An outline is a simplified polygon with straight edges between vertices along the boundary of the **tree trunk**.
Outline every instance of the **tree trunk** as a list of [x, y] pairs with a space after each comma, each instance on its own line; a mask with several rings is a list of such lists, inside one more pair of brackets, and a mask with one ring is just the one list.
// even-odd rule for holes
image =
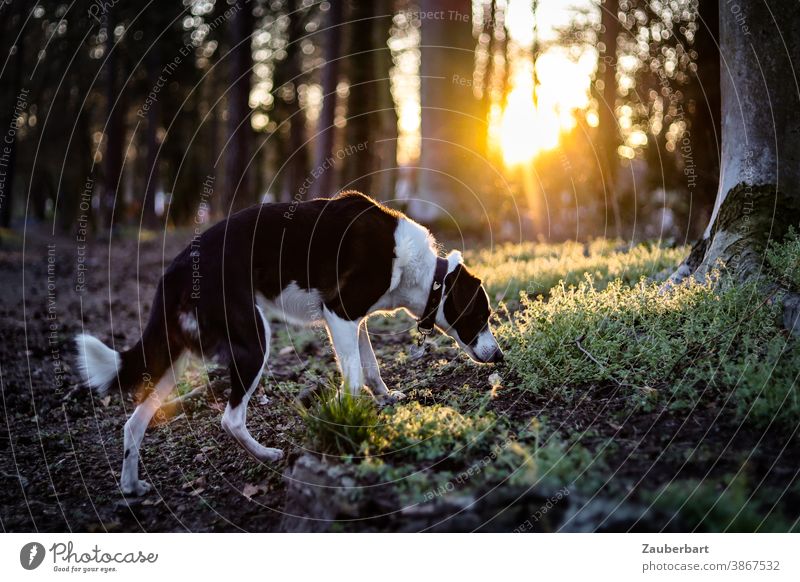
[[683, 150], [684, 170], [691, 193], [691, 212], [690, 219], [696, 236], [702, 232], [708, 224], [719, 182], [720, 160], [720, 129], [721, 117], [720, 86], [717, 82], [720, 78], [719, 25], [719, 0], [702, 0], [699, 4], [698, 14], [701, 22], [695, 36], [694, 47], [698, 54], [697, 69], [692, 76], [692, 81], [685, 91], [687, 99], [693, 106], [690, 116], [690, 159]]
[[321, 88], [323, 96], [322, 108], [318, 119], [314, 155], [315, 179], [311, 187], [311, 197], [316, 198], [334, 195], [335, 169], [327, 160], [334, 154], [335, 137], [336, 133], [334, 124], [337, 95], [336, 91], [339, 79], [341, 34], [342, 25], [343, 1], [332, 2], [324, 18], [324, 25], [326, 29], [323, 40], [323, 56], [325, 63], [321, 71]]
[[459, 224], [464, 226], [479, 219], [476, 212], [476, 190], [479, 186], [475, 169], [480, 164], [479, 143], [483, 136], [480, 112], [480, 102], [474, 97], [472, 88], [475, 44], [472, 32], [472, 3], [468, 0], [421, 0], [420, 12], [441, 15], [441, 18], [424, 18], [421, 24], [421, 153], [418, 189], [408, 208], [410, 214], [421, 221], [430, 222], [450, 216], [458, 217]]
[[[7, 71], [8, 77], [3, 79], [2, 105], [3, 109], [0, 115], [1, 130], [0, 139], [7, 148], [0, 165], [0, 220], [0, 227], [6, 228], [10, 226], [13, 211], [14, 183], [16, 168], [17, 134], [11, 135], [12, 124], [16, 125], [15, 116], [19, 110], [18, 106], [30, 99], [21, 94], [22, 88], [22, 79], [24, 36], [21, 34], [14, 55], [8, 58]], [[5, 7], [11, 12], [6, 16], [7, 20], [2, 28], [5, 37], [9, 42], [7, 46], [3, 41], [3, 47], [7, 49], [4, 53], [8, 54], [13, 46], [12, 42], [23, 20], [24, 10], [21, 2], [14, 2], [11, 7]]]
[[114, 212], [124, 216], [123, 197], [118, 195], [118, 188], [121, 178], [123, 162], [123, 147], [124, 137], [123, 106], [120, 100], [118, 91], [119, 63], [118, 54], [120, 49], [114, 47], [115, 41], [114, 30], [116, 26], [116, 11], [113, 7], [108, 9], [106, 24], [107, 33], [106, 48], [106, 83], [105, 92], [107, 112], [105, 137], [104, 168], [104, 194], [101, 199], [101, 215], [100, 220], [102, 229], [111, 229]]
[[[294, 86], [294, 97], [288, 109], [288, 117], [290, 121], [289, 146], [289, 152], [286, 164], [287, 169], [288, 189], [291, 197], [299, 196], [304, 188], [310, 187], [311, 179], [308, 169], [309, 156], [307, 144], [306, 129], [306, 115], [300, 105], [299, 85], [301, 84], [303, 69], [303, 55], [299, 39], [305, 34], [304, 25], [304, 14], [302, 10], [302, 2], [298, 0], [289, 0], [290, 21], [288, 37], [289, 43], [287, 49], [287, 67], [288, 81]], [[310, 193], [306, 191], [304, 197], [308, 197]]]
[[377, 171], [373, 176], [370, 189], [371, 194], [381, 200], [392, 200], [395, 196], [395, 187], [397, 168], [397, 154], [398, 120], [391, 88], [390, 72], [394, 62], [388, 44], [394, 11], [394, 0], [377, 0], [374, 4], [377, 18], [373, 19], [371, 32], [375, 51], [373, 61], [373, 75], [376, 85], [376, 125], [374, 150], [376, 157]]
[[485, 38], [486, 46], [486, 63], [483, 74], [483, 84], [481, 88], [481, 114], [485, 124], [483, 136], [483, 155], [488, 158], [489, 154], [490, 114], [493, 101], [493, 81], [495, 74], [495, 65], [494, 58], [497, 47], [496, 31], [498, 10], [496, 0], [490, 0], [483, 3], [484, 19], [482, 34]]
[[[156, 193], [159, 180], [158, 139], [157, 139], [160, 114], [160, 100], [155, 98], [150, 105], [146, 116], [147, 124], [145, 132], [146, 152], [145, 191], [141, 209], [142, 223], [149, 228], [154, 228], [157, 222], [156, 209]], [[159, 47], [156, 45], [151, 48], [146, 58], [147, 77], [149, 87], [154, 87], [158, 81], [161, 66], [160, 62]]]
[[250, 36], [253, 30], [252, 3], [245, 0], [237, 0], [235, 5], [236, 11], [232, 19], [229, 32], [231, 50], [230, 73], [230, 87], [228, 101], [228, 149], [225, 156], [225, 182], [226, 212], [234, 211], [245, 207], [253, 203], [255, 199], [248, 168], [251, 151], [252, 132], [250, 122], [249, 98], [251, 87], [252, 57]]
[[[782, 239], [790, 225], [800, 225], [800, 116], [800, 93], [788, 73], [800, 65], [800, 39], [794, 32], [800, 28], [800, 12], [792, 0], [769, 0], [767, 9], [761, 0], [741, 0], [736, 4], [720, 3], [720, 45], [722, 58], [721, 95], [722, 117], [722, 159], [720, 181], [713, 213], [704, 235], [670, 280], [673, 285], [691, 275], [701, 279], [720, 263], [739, 281], [761, 278], [763, 269], [764, 252], [770, 241]], [[785, 303], [784, 324], [797, 330], [798, 303], [791, 297]]]
[[604, 50], [600, 53], [599, 74], [603, 84], [602, 90], [598, 92], [599, 101], [598, 108], [598, 124], [597, 131], [602, 178], [603, 197], [610, 202], [617, 236], [621, 236], [621, 214], [616, 185], [619, 162], [618, 147], [621, 141], [615, 108], [617, 92], [616, 72], [617, 68], [617, 49], [619, 30], [618, 14], [619, 10], [618, 0], [604, 0], [601, 9], [601, 40]]
[[377, 119], [375, 113], [377, 100], [373, 66], [375, 55], [372, 31], [373, 25], [371, 18], [374, 14], [374, 5], [356, 1], [350, 3], [348, 30], [348, 79], [350, 87], [347, 102], [347, 124], [345, 130], [345, 151], [350, 152], [342, 163], [343, 174], [342, 187], [348, 189], [355, 189], [369, 193], [373, 173], [378, 170], [374, 125]]

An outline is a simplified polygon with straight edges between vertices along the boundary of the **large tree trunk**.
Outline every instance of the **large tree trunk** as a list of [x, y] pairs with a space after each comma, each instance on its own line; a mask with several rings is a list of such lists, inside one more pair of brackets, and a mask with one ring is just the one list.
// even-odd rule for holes
[[250, 38], [253, 30], [252, 3], [242, 0], [237, 0], [235, 13], [230, 24], [230, 37], [231, 55], [230, 68], [231, 76], [228, 103], [228, 131], [229, 141], [225, 159], [225, 193], [228, 211], [241, 209], [253, 203], [255, 198], [248, 168], [251, 151], [252, 132], [250, 124], [249, 98], [251, 87], [252, 55]]
[[472, 88], [475, 44], [472, 32], [472, 3], [468, 0], [420, 0], [421, 13], [441, 15], [441, 18], [424, 18], [421, 24], [421, 158], [417, 193], [408, 206], [409, 213], [419, 220], [430, 222], [450, 215], [458, 218], [459, 224], [470, 222], [476, 215], [476, 191], [480, 186], [475, 169], [480, 164], [479, 143], [483, 136], [479, 101], [474, 97]]
[[717, 81], [721, 78], [720, 70], [719, 33], [719, 0], [702, 0], [699, 4], [698, 14], [701, 22], [695, 36], [694, 47], [698, 54], [697, 69], [692, 76], [692, 81], [685, 91], [687, 99], [692, 102], [693, 108], [690, 112], [690, 141], [692, 151], [682, 153], [684, 160], [684, 173], [688, 178], [692, 195], [691, 202], [691, 220], [694, 232], [698, 234], [707, 226], [714, 203], [716, 190], [719, 183], [720, 161], [720, 140], [721, 106], [720, 86]]
[[314, 158], [315, 177], [311, 187], [311, 197], [316, 198], [334, 195], [335, 173], [335, 168], [327, 161], [333, 154], [336, 133], [334, 124], [337, 99], [336, 91], [339, 77], [340, 61], [340, 52], [343, 6], [343, 1], [332, 2], [324, 18], [323, 57], [325, 61], [321, 71], [321, 86], [323, 97], [322, 108], [318, 119]]
[[[722, 61], [721, 90], [722, 120], [722, 156], [720, 182], [713, 213], [703, 237], [670, 280], [673, 284], [691, 275], [702, 278], [720, 263], [740, 281], [762, 277], [764, 252], [770, 241], [783, 238], [789, 226], [800, 224], [800, 115], [800, 93], [790, 73], [800, 64], [800, 37], [794, 32], [800, 29], [800, 11], [792, 0], [768, 0], [765, 8], [763, 0], [742, 0], [737, 4], [720, 3], [720, 42]], [[798, 306], [794, 297], [788, 297], [783, 322], [791, 328], [797, 323]]]

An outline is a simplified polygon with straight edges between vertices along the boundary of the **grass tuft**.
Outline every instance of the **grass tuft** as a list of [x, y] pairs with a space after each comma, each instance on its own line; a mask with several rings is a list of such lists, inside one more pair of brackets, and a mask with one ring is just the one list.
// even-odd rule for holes
[[344, 457], [358, 455], [363, 453], [379, 421], [379, 415], [374, 401], [367, 395], [352, 396], [348, 391], [340, 392], [333, 387], [320, 393], [309, 408], [301, 408], [300, 413], [308, 429], [309, 444], [315, 452]]

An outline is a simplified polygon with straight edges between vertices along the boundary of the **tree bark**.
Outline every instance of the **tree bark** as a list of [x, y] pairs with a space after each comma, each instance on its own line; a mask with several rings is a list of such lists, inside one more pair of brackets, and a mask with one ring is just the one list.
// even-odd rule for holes
[[[159, 180], [159, 165], [158, 152], [159, 146], [157, 137], [160, 117], [160, 99], [154, 99], [147, 112], [145, 133], [146, 153], [145, 192], [141, 211], [142, 223], [149, 228], [155, 228], [157, 220], [155, 202], [157, 187]], [[149, 87], [154, 87], [158, 81], [160, 68], [160, 61], [159, 46], [152, 46], [146, 58], [147, 77]]]
[[373, 74], [376, 85], [376, 126], [374, 150], [376, 157], [377, 171], [373, 176], [370, 189], [371, 194], [381, 200], [389, 200], [395, 198], [395, 186], [397, 170], [397, 154], [398, 120], [393, 97], [391, 91], [391, 81], [390, 77], [393, 60], [388, 44], [394, 11], [394, 0], [377, 0], [374, 4], [378, 18], [373, 19], [371, 30], [375, 51], [373, 61]]
[[480, 165], [479, 144], [483, 134], [480, 121], [480, 102], [474, 97], [472, 88], [475, 43], [472, 32], [472, 3], [468, 0], [421, 0], [420, 9], [423, 13], [442, 14], [442, 18], [425, 18], [421, 24], [421, 153], [418, 189], [408, 208], [410, 214], [421, 221], [431, 223], [448, 215], [457, 217], [460, 225], [464, 226], [476, 217], [476, 190], [479, 186], [475, 170]]
[[115, 39], [114, 30], [117, 24], [116, 9], [112, 7], [107, 10], [106, 27], [107, 31], [106, 50], [106, 79], [105, 94], [107, 111], [105, 139], [104, 166], [104, 194], [101, 199], [101, 229], [111, 229], [114, 211], [124, 216], [123, 197], [118, 195], [118, 185], [121, 179], [123, 160], [124, 124], [123, 115], [123, 105], [119, 100], [118, 83], [119, 71], [118, 46], [115, 51]]
[[252, 133], [249, 116], [249, 98], [251, 87], [252, 55], [250, 38], [253, 29], [252, 4], [245, 0], [238, 0], [235, 5], [237, 9], [232, 19], [229, 32], [231, 51], [230, 69], [231, 73], [228, 103], [228, 149], [226, 153], [225, 180], [226, 211], [234, 211], [245, 207], [253, 203], [255, 198], [248, 168], [251, 150]]
[[348, 189], [355, 189], [369, 193], [373, 174], [378, 170], [379, 162], [376, 151], [375, 130], [377, 101], [376, 96], [376, 82], [373, 65], [375, 57], [375, 46], [372, 32], [373, 26], [371, 18], [374, 14], [375, 6], [362, 2], [355, 1], [350, 3], [348, 30], [349, 43], [347, 63], [350, 88], [347, 103], [347, 118], [345, 146], [350, 153], [342, 164], [343, 174], [342, 187]]
[[337, 100], [337, 87], [339, 78], [341, 37], [343, 6], [344, 2], [338, 1], [331, 3], [324, 19], [325, 32], [323, 42], [323, 57], [325, 62], [321, 71], [321, 86], [323, 97], [322, 108], [318, 119], [314, 155], [314, 168], [320, 173], [316, 177], [311, 187], [311, 197], [316, 198], [334, 195], [335, 173], [335, 167], [325, 162], [333, 155], [336, 133], [334, 123]]
[[719, 22], [719, 0], [702, 0], [699, 4], [698, 14], [700, 19], [699, 28], [696, 33], [694, 47], [698, 54], [696, 62], [697, 70], [693, 73], [691, 82], [684, 92], [693, 107], [690, 116], [690, 136], [692, 165], [690, 169], [684, 157], [684, 173], [688, 178], [694, 170], [695, 179], [691, 186], [691, 219], [695, 236], [703, 231], [708, 224], [719, 182], [720, 162], [720, 135], [721, 113], [720, 79]]
[[616, 185], [619, 162], [618, 148], [621, 142], [615, 107], [617, 94], [616, 72], [617, 68], [617, 49], [619, 30], [619, 22], [618, 18], [619, 6], [618, 0], [604, 0], [601, 9], [601, 41], [604, 49], [600, 55], [599, 71], [603, 84], [602, 90], [597, 93], [600, 100], [598, 107], [598, 125], [597, 129], [604, 199], [610, 201], [616, 233], [619, 238], [621, 234], [621, 214]]
[[[24, 42], [24, 36], [20, 35], [14, 56], [9, 57], [7, 68], [7, 77], [3, 79], [4, 88], [2, 98], [3, 110], [0, 114], [0, 138], [8, 149], [0, 171], [5, 174], [0, 182], [0, 226], [6, 228], [10, 225], [13, 211], [14, 193], [14, 182], [16, 170], [16, 157], [18, 136], [14, 135], [10, 143], [5, 142], [12, 128], [12, 124], [16, 124], [15, 113], [22, 86], [22, 77]], [[24, 10], [21, 2], [15, 2], [9, 7], [4, 8], [10, 13], [5, 15], [6, 19], [2, 28], [5, 38], [9, 41], [7, 46], [3, 41], [3, 47], [7, 49], [6, 54], [11, 50], [13, 41], [23, 20]]]
[[[738, 4], [719, 3], [721, 57], [722, 156], [720, 180], [713, 213], [704, 235], [669, 281], [672, 285], [691, 275], [701, 279], [720, 264], [739, 281], [761, 279], [764, 267], [764, 252], [770, 241], [781, 241], [790, 225], [800, 225], [800, 115], [800, 92], [789, 71], [795, 70], [800, 61], [800, 40], [794, 32], [800, 28], [800, 12], [792, 0], [768, 0], [765, 8], [763, 0], [739, 0]], [[790, 310], [793, 300], [784, 302]], [[796, 319], [788, 322], [793, 327]]]
[[[311, 180], [308, 169], [309, 156], [307, 144], [306, 129], [306, 114], [301, 108], [298, 88], [301, 83], [302, 73], [303, 55], [300, 45], [300, 39], [304, 34], [304, 15], [302, 11], [302, 2], [298, 0], [290, 0], [289, 5], [290, 18], [289, 33], [289, 44], [287, 48], [287, 70], [288, 78], [294, 89], [294, 97], [288, 109], [288, 116], [290, 120], [289, 145], [287, 164], [287, 170], [288, 188], [290, 197], [298, 196], [307, 180]], [[306, 191], [305, 198], [309, 196], [310, 192]]]

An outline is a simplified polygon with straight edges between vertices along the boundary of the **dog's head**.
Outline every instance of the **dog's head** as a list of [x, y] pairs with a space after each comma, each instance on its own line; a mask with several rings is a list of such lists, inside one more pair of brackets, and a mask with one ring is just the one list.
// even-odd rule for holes
[[479, 278], [469, 271], [463, 263], [461, 253], [454, 251], [447, 256], [448, 270], [444, 280], [443, 300], [437, 315], [437, 324], [447, 335], [451, 336], [472, 359], [481, 363], [497, 363], [503, 361], [503, 354], [490, 328], [489, 321], [491, 313], [488, 297]]

